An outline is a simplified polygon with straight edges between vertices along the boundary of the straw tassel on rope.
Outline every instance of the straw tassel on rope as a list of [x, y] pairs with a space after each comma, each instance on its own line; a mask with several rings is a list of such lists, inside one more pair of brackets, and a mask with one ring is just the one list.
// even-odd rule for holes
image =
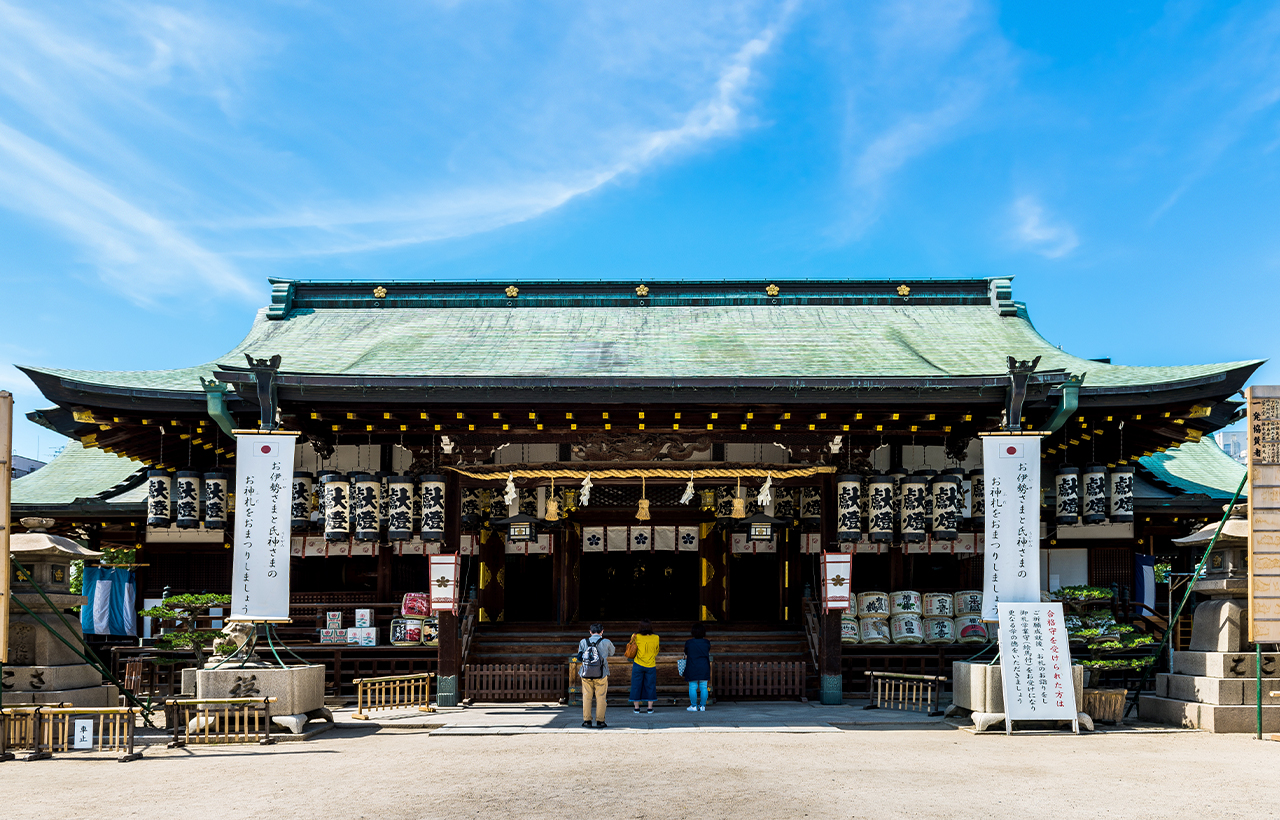
[[646, 496], [645, 481], [642, 476], [642, 496], [639, 501], [638, 508], [636, 515], [636, 519], [642, 521], [650, 520], [649, 501]]

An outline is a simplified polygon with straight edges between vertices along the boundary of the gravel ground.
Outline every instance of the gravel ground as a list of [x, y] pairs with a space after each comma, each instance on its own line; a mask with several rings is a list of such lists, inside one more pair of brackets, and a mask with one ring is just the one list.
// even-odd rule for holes
[[577, 818], [850, 818], [922, 817], [1257, 818], [1280, 796], [1275, 774], [1280, 744], [1239, 736], [1131, 731], [1072, 736], [1068, 734], [978, 735], [943, 724], [850, 726], [844, 731], [807, 734], [672, 733], [631, 731], [495, 736], [431, 735], [428, 729], [343, 725], [306, 742], [175, 750], [153, 747], [134, 764], [70, 754], [49, 761], [0, 763], [0, 793], [6, 818], [236, 818]]

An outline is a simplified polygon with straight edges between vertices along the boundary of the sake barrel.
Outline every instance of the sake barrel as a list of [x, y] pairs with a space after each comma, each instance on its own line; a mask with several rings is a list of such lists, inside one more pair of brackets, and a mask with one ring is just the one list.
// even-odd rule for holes
[[893, 592], [890, 597], [890, 614], [895, 615], [907, 613], [913, 613], [919, 616], [922, 610], [922, 597], [919, 592], [907, 590]]
[[888, 619], [881, 617], [866, 617], [859, 620], [861, 643], [866, 644], [888, 644], [890, 640], [890, 628]]
[[391, 644], [395, 646], [413, 646], [422, 644], [422, 620], [418, 618], [396, 618], [391, 621]]
[[957, 615], [964, 615], [971, 614], [980, 615], [982, 611], [982, 602], [983, 594], [981, 590], [964, 590], [954, 593], [954, 613]]
[[955, 638], [955, 623], [953, 619], [948, 617], [925, 617], [924, 622], [925, 643], [933, 645], [942, 645], [954, 643]]
[[858, 644], [860, 641], [858, 617], [850, 615], [843, 615], [841, 619], [841, 639], [842, 643], [853, 644]]
[[889, 597], [887, 593], [876, 591], [869, 591], [857, 593], [857, 613], [859, 617], [886, 618], [889, 614]]
[[955, 620], [955, 632], [957, 641], [962, 644], [978, 644], [987, 642], [987, 629], [980, 616], [975, 614], [957, 616]]
[[941, 616], [950, 617], [954, 615], [953, 595], [949, 593], [939, 592], [924, 593], [923, 600], [923, 616], [928, 617], [937, 617]]
[[438, 618], [434, 616], [423, 618], [422, 635], [422, 644], [428, 646], [438, 646], [439, 633], [438, 632]]
[[923, 620], [917, 611], [893, 615], [890, 620], [890, 629], [894, 644], [919, 644], [923, 642], [924, 634], [924, 627]]
[[427, 593], [416, 592], [404, 593], [402, 601], [401, 614], [407, 617], [424, 617], [430, 615], [430, 599]]

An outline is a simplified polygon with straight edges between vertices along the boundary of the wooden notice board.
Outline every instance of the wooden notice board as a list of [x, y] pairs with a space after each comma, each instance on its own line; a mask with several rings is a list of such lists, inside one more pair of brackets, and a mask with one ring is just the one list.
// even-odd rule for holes
[[1248, 431], [1248, 504], [1250, 529], [1249, 548], [1249, 605], [1250, 641], [1257, 643], [1280, 643], [1280, 386], [1254, 386], [1247, 389]]

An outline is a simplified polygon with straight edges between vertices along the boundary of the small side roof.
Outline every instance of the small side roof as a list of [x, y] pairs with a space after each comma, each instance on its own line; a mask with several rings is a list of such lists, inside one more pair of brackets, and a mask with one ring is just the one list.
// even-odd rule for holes
[[59, 455], [43, 468], [13, 481], [11, 493], [11, 504], [15, 507], [55, 507], [87, 502], [105, 503], [110, 502], [125, 503], [142, 500], [142, 496], [131, 492], [141, 481], [145, 467], [141, 463], [97, 449], [85, 449], [79, 441], [69, 440]]
[[[1198, 442], [1187, 442], [1176, 448], [1139, 459], [1140, 466], [1157, 482], [1179, 493], [1205, 495], [1211, 498], [1229, 500], [1234, 494], [1247, 469], [1227, 455], [1217, 444], [1212, 437], [1206, 436]], [[1247, 494], [1242, 491], [1241, 498]]]

